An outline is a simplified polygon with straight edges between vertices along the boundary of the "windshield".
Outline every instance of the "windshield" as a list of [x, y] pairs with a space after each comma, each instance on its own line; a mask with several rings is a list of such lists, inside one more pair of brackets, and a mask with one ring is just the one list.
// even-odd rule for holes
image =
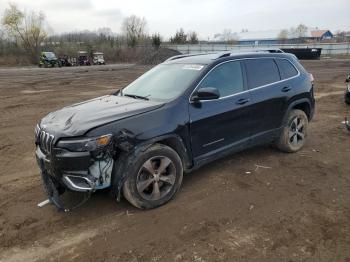
[[43, 54], [45, 55], [44, 56], [48, 58], [55, 58], [55, 54], [51, 52], [47, 52]]
[[131, 96], [152, 100], [170, 100], [175, 98], [179, 96], [195, 79], [205, 67], [202, 65], [178, 64], [162, 64], [155, 67], [137, 79], [129, 85], [123, 89], [120, 95]]

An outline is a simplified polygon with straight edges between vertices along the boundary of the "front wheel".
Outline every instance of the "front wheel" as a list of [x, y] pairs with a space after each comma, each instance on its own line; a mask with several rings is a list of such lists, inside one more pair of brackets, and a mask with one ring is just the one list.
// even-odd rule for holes
[[307, 134], [308, 123], [308, 119], [305, 113], [301, 110], [295, 109], [296, 110], [291, 110], [288, 116], [287, 120], [284, 125], [280, 136], [276, 143], [277, 148], [285, 152], [291, 153], [299, 151], [304, 145], [306, 140]]
[[345, 103], [349, 105], [350, 105], [350, 95], [348, 92], [345, 96]]
[[178, 154], [170, 147], [160, 144], [155, 144], [144, 151], [139, 152], [134, 158], [128, 160], [135, 164], [131, 165], [129, 170], [123, 170], [130, 174], [123, 187], [123, 193], [125, 198], [133, 205], [138, 208], [145, 209], [150, 209], [158, 207], [166, 203], [172, 199], [180, 187], [182, 182], [183, 174], [183, 168], [181, 160]]

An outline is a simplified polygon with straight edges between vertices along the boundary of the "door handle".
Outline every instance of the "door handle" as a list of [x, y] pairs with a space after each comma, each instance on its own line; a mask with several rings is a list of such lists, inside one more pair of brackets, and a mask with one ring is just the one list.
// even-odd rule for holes
[[281, 91], [284, 92], [288, 92], [292, 89], [291, 88], [290, 86], [287, 86], [283, 87]]
[[243, 98], [242, 98], [238, 100], [237, 99], [236, 104], [241, 105], [243, 105], [249, 102], [249, 99]]

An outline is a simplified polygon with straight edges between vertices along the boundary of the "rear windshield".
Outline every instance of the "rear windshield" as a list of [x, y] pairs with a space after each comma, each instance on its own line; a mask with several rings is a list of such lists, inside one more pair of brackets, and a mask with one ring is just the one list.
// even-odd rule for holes
[[187, 64], [162, 64], [155, 67], [137, 79], [122, 90], [123, 91], [118, 94], [128, 96], [137, 96], [146, 98], [150, 100], [157, 100], [164, 101], [173, 99], [179, 96], [188, 88], [204, 69], [204, 65], [193, 64], [195, 65]]

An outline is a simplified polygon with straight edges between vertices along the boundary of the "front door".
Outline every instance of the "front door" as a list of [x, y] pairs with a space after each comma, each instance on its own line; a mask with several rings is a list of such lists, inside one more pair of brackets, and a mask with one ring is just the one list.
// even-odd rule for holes
[[195, 102], [191, 102], [189, 106], [192, 151], [194, 158], [205, 156], [209, 156], [222, 150], [230, 148], [234, 146], [243, 146], [248, 142], [250, 134], [251, 122], [250, 108], [252, 101], [249, 91], [246, 90], [241, 61], [229, 61], [218, 65], [208, 73], [200, 83], [196, 90], [206, 87], [216, 87], [221, 95], [218, 99]]

